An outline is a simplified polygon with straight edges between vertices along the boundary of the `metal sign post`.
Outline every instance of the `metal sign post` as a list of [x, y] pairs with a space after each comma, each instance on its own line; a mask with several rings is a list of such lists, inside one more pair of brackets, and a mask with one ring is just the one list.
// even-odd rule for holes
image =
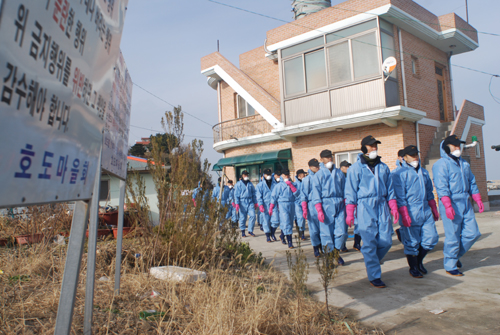
[[70, 334], [73, 314], [79, 277], [81, 261], [84, 245], [88, 216], [89, 202], [85, 201], [77, 201], [75, 205], [67, 254], [58, 308], [55, 331], [55, 335], [65, 335]]
[[118, 229], [117, 242], [116, 257], [115, 280], [115, 285], [114, 287], [115, 293], [117, 296], [120, 292], [121, 263], [122, 259], [121, 258], [122, 247], [123, 233], [124, 209], [124, 202], [126, 183], [124, 180], [120, 180], [120, 197], [119, 201], [118, 224]]
[[94, 294], [95, 278], [96, 258], [97, 238], [99, 219], [99, 200], [100, 194], [101, 170], [102, 150], [98, 163], [98, 169], [94, 184], [93, 195], [91, 202], [90, 213], [90, 220], [88, 229], [89, 233], [88, 238], [87, 267], [86, 289], [85, 300], [84, 325], [84, 334], [88, 335], [92, 334], [92, 324], [93, 308]]

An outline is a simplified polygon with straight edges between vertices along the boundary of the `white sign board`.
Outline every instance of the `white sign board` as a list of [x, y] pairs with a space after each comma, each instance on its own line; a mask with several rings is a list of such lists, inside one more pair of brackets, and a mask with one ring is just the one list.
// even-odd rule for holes
[[128, 143], [131, 108], [132, 88], [133, 84], [124, 59], [121, 52], [114, 68], [114, 78], [113, 87], [110, 97], [110, 103], [105, 118], [105, 125], [103, 137], [103, 141], [102, 168], [108, 172], [112, 173], [122, 180], [126, 180], [127, 166]]
[[128, 0], [1, 0], [0, 25], [0, 184], [0, 207], [86, 199], [91, 197], [102, 140], [104, 118], [109, 107], [114, 76], [112, 71], [117, 60], [126, 7]]

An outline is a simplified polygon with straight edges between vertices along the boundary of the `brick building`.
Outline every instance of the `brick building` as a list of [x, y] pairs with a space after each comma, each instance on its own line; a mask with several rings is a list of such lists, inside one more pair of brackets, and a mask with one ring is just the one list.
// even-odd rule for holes
[[[239, 68], [217, 52], [201, 58], [201, 73], [208, 77], [208, 84], [217, 91], [219, 123], [214, 126], [214, 149], [225, 155], [214, 168], [219, 169], [225, 168], [228, 176], [235, 180], [243, 170], [249, 170], [252, 182], [257, 183], [263, 169], [270, 168], [274, 170], [286, 167], [293, 171], [307, 168], [307, 162], [314, 157], [319, 158], [320, 150], [329, 149], [334, 152], [337, 166], [342, 160], [355, 161], [363, 136], [372, 135], [380, 141], [379, 154], [390, 168], [394, 169], [398, 150], [413, 143], [420, 147], [422, 163], [432, 173], [432, 166], [439, 157], [439, 143], [450, 133], [456, 134], [469, 143], [474, 135], [478, 138], [478, 146], [464, 150], [464, 158], [470, 161], [486, 207], [488, 208], [482, 127], [484, 120], [484, 108], [465, 99], [458, 110], [453, 102], [460, 101], [453, 94], [453, 78], [449, 60], [454, 55], [475, 50], [479, 46], [477, 31], [454, 13], [437, 17], [411, 0], [349, 0], [342, 3], [302, 17], [292, 22], [268, 31], [265, 45], [240, 55]], [[387, 77], [382, 70], [383, 61], [389, 57], [396, 57], [398, 67]]]

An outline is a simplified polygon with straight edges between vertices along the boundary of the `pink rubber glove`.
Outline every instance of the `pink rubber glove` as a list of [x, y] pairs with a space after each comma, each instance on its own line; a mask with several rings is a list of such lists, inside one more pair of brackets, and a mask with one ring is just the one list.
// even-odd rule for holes
[[233, 201], [232, 204], [231, 204], [233, 208], [236, 208], [236, 205]]
[[303, 218], [306, 219], [307, 219], [308, 210], [307, 203], [308, 202], [303, 201], [301, 204], [303, 212]]
[[196, 203], [195, 199], [192, 199], [194, 207], [195, 206], [196, 208]]
[[293, 193], [295, 193], [297, 190], [295, 186], [293, 185], [291, 181], [286, 181], [286, 183], [290, 188]]
[[482, 201], [481, 196], [479, 193], [472, 195], [473, 200], [476, 202], [479, 208], [479, 213], [483, 213], [484, 211], [484, 205]]
[[407, 227], [411, 227], [411, 223], [412, 221], [409, 215], [408, 208], [405, 206], [399, 208], [399, 212], [401, 215], [403, 226]]
[[261, 204], [259, 208], [261, 213], [263, 213], [265, 210], [264, 206], [262, 205]]
[[446, 211], [446, 215], [448, 219], [453, 220], [455, 216], [455, 212], [452, 206], [451, 199], [448, 197], [446, 196], [441, 198], [441, 202], [442, 202], [444, 206]]
[[238, 204], [235, 204], [236, 213], [237, 212], [239, 212], [240, 208]]
[[434, 199], [428, 201], [428, 203], [432, 211], [433, 215], [435, 221], [439, 220], [439, 214], [436, 203]]
[[354, 225], [354, 221], [355, 219], [354, 214], [356, 207], [356, 205], [352, 204], [347, 204], [346, 207], [346, 224], [350, 227], [352, 227]]
[[272, 216], [273, 212], [273, 210], [275, 206], [274, 204], [270, 204], [269, 211], [269, 215]]
[[322, 205], [323, 204], [319, 203], [315, 205], [316, 211], [317, 209], [318, 216], [318, 220], [324, 224], [325, 218], [323, 210]]
[[391, 210], [391, 214], [393, 215], [394, 219], [394, 224], [398, 223], [399, 219], [399, 214], [398, 210], [397, 201], [394, 199], [390, 200], [389, 200], [388, 204]]
[[255, 203], [255, 208], [256, 210], [259, 206], [258, 203]]

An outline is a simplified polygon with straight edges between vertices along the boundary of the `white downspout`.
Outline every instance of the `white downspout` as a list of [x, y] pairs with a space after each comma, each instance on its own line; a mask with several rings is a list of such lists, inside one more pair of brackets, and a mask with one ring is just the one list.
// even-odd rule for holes
[[451, 58], [453, 53], [451, 50], [448, 59], [448, 69], [450, 80], [450, 91], [451, 95], [452, 107], [453, 115], [452, 113], [453, 119], [454, 121], [456, 116], [455, 114], [456, 112], [455, 106], [454, 95], [453, 81], [452, 72]]
[[402, 40], [402, 36], [400, 28], [398, 26], [398, 31], [399, 47], [400, 51], [401, 67], [401, 72], [403, 88], [404, 106], [408, 107], [407, 93], [406, 86], [405, 73], [404, 68], [405, 68], [404, 64], [403, 47]]

